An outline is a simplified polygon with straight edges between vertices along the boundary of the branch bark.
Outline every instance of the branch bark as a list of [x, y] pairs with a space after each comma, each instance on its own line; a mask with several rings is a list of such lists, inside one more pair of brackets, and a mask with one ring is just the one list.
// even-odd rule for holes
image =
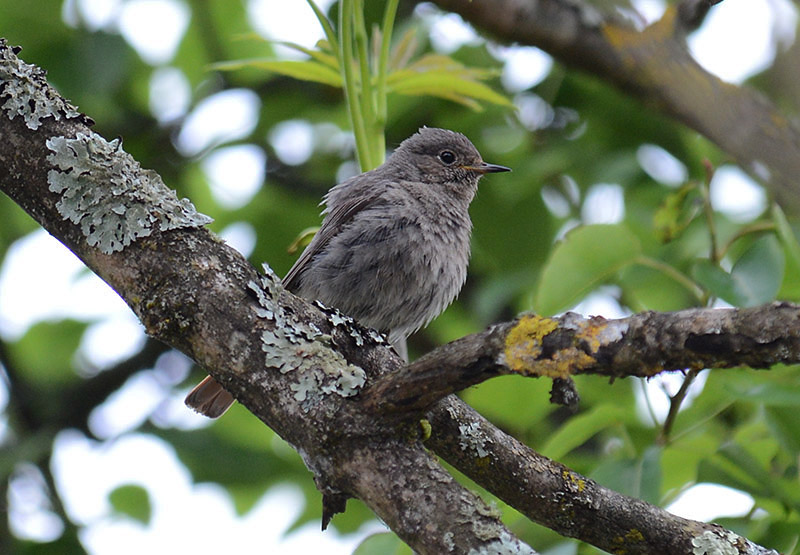
[[[125, 299], [151, 336], [177, 348], [201, 364], [245, 406], [298, 450], [323, 494], [326, 516], [341, 509], [348, 496], [361, 498], [405, 541], [419, 553], [470, 552], [534, 553], [504, 527], [495, 511], [453, 480], [422, 445], [418, 423], [420, 412], [385, 411], [368, 390], [379, 391], [383, 380], [402, 373], [402, 363], [381, 337], [334, 310], [290, 295], [266, 266], [262, 276], [241, 256], [202, 227], [206, 220], [186, 201], [178, 201], [154, 173], [142, 170], [116, 141], [109, 143], [89, 130], [87, 121], [49, 87], [40, 71], [19, 61], [15, 52], [0, 39], [0, 188], [66, 245]], [[446, 458], [544, 525], [610, 550], [632, 545], [631, 552], [659, 552], [665, 540], [656, 533], [675, 518], [638, 500], [634, 510], [624, 510], [629, 501], [530, 451], [448, 396], [429, 414], [437, 429], [430, 445]], [[600, 354], [624, 333], [615, 322], [582, 328], [566, 318], [558, 331], [558, 321], [525, 317], [485, 332], [496, 344], [490, 362], [474, 368], [506, 366], [526, 373], [553, 366], [559, 352], [574, 353], [578, 360]], [[676, 545], [721, 552], [765, 553], [769, 551], [717, 526], [681, 521], [688, 526]], [[447, 366], [449, 359], [480, 358], [485, 342], [463, 350], [465, 344], [448, 345], [430, 357]], [[621, 539], [588, 528], [593, 511], [613, 524], [613, 530], [629, 530]], [[481, 459], [499, 472], [490, 479], [477, 470]], [[387, 401], [398, 407], [403, 392], [389, 386]], [[449, 391], [438, 386], [437, 395], [423, 403], [426, 407]], [[771, 307], [777, 314], [791, 314], [792, 306]], [[580, 333], [594, 330], [599, 346]], [[624, 361], [624, 348], [608, 351]], [[526, 470], [522, 484], [515, 469]], [[431, 384], [442, 383], [419, 372]]]
[[535, 553], [507, 530], [497, 515], [478, 496], [456, 483], [420, 444], [417, 424], [409, 419], [376, 418], [351, 400], [366, 380], [400, 367], [401, 361], [377, 334], [359, 328], [348, 317], [309, 303], [282, 290], [279, 280], [269, 272], [262, 277], [242, 256], [201, 227], [206, 220], [186, 201], [178, 201], [154, 173], [141, 169], [116, 141], [107, 142], [88, 128], [89, 122], [47, 85], [43, 72], [20, 61], [13, 50], [0, 38], [0, 188], [119, 293], [143, 323], [148, 334], [188, 354], [235, 394], [238, 400], [298, 450], [313, 473], [331, 515], [349, 495], [366, 500], [380, 518], [420, 554], [474, 551]]
[[715, 524], [702, 523], [681, 518], [649, 503], [614, 492], [564, 466], [537, 453], [493, 425], [456, 397], [449, 397], [436, 405], [428, 415], [434, 432], [427, 444], [433, 451], [473, 480], [531, 519], [567, 537], [578, 538], [611, 553], [641, 554], [664, 553], [721, 553], [778, 554], [742, 538], [729, 536], [730, 532]]
[[645, 312], [614, 320], [597, 317], [585, 317], [572, 313], [554, 318], [545, 318], [532, 314], [524, 315], [512, 322], [494, 325], [485, 331], [462, 338], [432, 351], [409, 365], [401, 372], [392, 373], [368, 386], [361, 395], [367, 406], [377, 411], [419, 412], [445, 396], [498, 375], [519, 374], [526, 376], [568, 379], [575, 374], [594, 374], [617, 378], [633, 376], [650, 377], [665, 371], [711, 368], [727, 368], [745, 365], [755, 368], [766, 368], [779, 363], [791, 363], [800, 359], [800, 307], [789, 303], [774, 304], [744, 309], [691, 309], [670, 313]]
[[[800, 210], [800, 195], [796, 176], [800, 174], [800, 129], [761, 95], [751, 89], [727, 84], [706, 71], [693, 60], [686, 46], [685, 35], [699, 14], [679, 13], [675, 6], [669, 6], [661, 20], [642, 30], [636, 29], [628, 22], [610, 18], [597, 11], [590, 3], [579, 0], [433, 0], [442, 9], [460, 14], [464, 19], [502, 41], [536, 46], [548, 52], [565, 65], [583, 70], [598, 77], [704, 135], [735, 159], [739, 165], [772, 190], [784, 206], [796, 211]], [[690, 12], [704, 2], [689, 2], [683, 9]]]

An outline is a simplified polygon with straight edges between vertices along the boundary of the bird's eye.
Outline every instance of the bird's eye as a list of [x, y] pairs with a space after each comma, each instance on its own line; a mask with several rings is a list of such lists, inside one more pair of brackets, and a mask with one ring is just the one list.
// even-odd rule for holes
[[455, 154], [449, 150], [444, 150], [439, 153], [438, 157], [444, 164], [449, 165], [453, 164], [455, 162], [456, 158]]

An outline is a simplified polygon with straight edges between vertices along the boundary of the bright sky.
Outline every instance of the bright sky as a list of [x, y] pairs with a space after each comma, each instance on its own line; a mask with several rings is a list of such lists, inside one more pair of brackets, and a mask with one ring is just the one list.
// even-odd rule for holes
[[[350, 553], [365, 535], [383, 528], [375, 522], [353, 536], [341, 537], [332, 530], [320, 534], [317, 522], [284, 536], [286, 529], [302, 508], [303, 496], [289, 486], [273, 488], [245, 518], [237, 518], [230, 500], [219, 486], [193, 483], [169, 445], [151, 436], [127, 432], [149, 417], [183, 429], [210, 424], [183, 407], [182, 397], [169, 394], [172, 385], [150, 371], [132, 380], [91, 418], [92, 426], [101, 437], [117, 438], [105, 444], [90, 441], [76, 433], [63, 433], [56, 442], [53, 468], [69, 512], [86, 527], [81, 537], [89, 552], [100, 555], [149, 552], [247, 553], [256, 545], [265, 553]], [[10, 250], [0, 272], [0, 337], [14, 341], [36, 322], [70, 317], [92, 323], [80, 349], [84, 365], [102, 367], [136, 352], [144, 338], [140, 326], [124, 303], [60, 244], [42, 230], [18, 241]], [[164, 124], [184, 116], [191, 107], [188, 81], [170, 62], [188, 24], [190, 10], [179, 0], [65, 0], [61, 12], [66, 23], [73, 26], [82, 20], [89, 29], [120, 32], [146, 62], [156, 67], [151, 79], [151, 111]], [[263, 182], [266, 154], [258, 144], [216, 147], [251, 134], [260, 106], [260, 99], [249, 90], [227, 90], [205, 99], [192, 108], [177, 138], [176, 147], [187, 156], [203, 155], [202, 168], [209, 178], [212, 194], [225, 206], [233, 208], [247, 204]], [[777, 47], [792, 42], [798, 10], [787, 0], [727, 0], [713, 9], [705, 26], [690, 38], [691, 52], [706, 69], [736, 84], [769, 64]], [[322, 35], [309, 7], [302, 1], [248, 0], [248, 11], [255, 28], [267, 38], [295, 41], [311, 48]], [[46, 539], [61, 533], [56, 518], [43, 507], [40, 479], [31, 469], [20, 469], [10, 493], [12, 527], [19, 536]], [[766, 201], [763, 191], [737, 167], [720, 167], [712, 186], [712, 203], [733, 217], [745, 222], [762, 210]], [[744, 493], [709, 485], [699, 485], [686, 491], [669, 509], [686, 517], [705, 519], [748, 512], [754, 501]], [[551, 57], [532, 47], [493, 47], [493, 54], [505, 63], [501, 83], [511, 93], [523, 91], [544, 79], [552, 64]], [[341, 130], [317, 129], [302, 119], [277, 125], [267, 137], [284, 163], [300, 164], [311, 155], [313, 138], [323, 130], [337, 149], [350, 139]], [[444, 53], [481, 39], [458, 16], [440, 13], [428, 5], [418, 6], [416, 14], [430, 23], [434, 47]], [[125, 483], [141, 484], [151, 493], [154, 511], [148, 526], [111, 516], [107, 493]], [[589, 190], [582, 218], [586, 223], [621, 221], [625, 210], [621, 187], [614, 184], [597, 184]], [[642, 167], [655, 179], [672, 187], [683, 182], [687, 168], [657, 145], [643, 145], [638, 154]], [[613, 316], [623, 314], [612, 289], [595, 292], [575, 308], [581, 313]], [[676, 388], [674, 376], [639, 387], [643, 419], [651, 418], [644, 408], [645, 391], [659, 420], [665, 414], [666, 400], [660, 387]], [[227, 241], [247, 254], [254, 247], [255, 235], [249, 223], [237, 223], [222, 232]], [[524, 93], [519, 95], [520, 113], [534, 124], [541, 115], [540, 105]], [[662, 0], [638, 0], [634, 3], [650, 22], [665, 10]], [[552, 211], [559, 211], [559, 198], [546, 199]], [[0, 408], [7, 402], [7, 392], [0, 382]], [[0, 420], [0, 442], [6, 433], [5, 423]], [[781, 38], [777, 46], [769, 41], [774, 32]], [[697, 380], [695, 395], [702, 389], [703, 380]], [[324, 9], [333, 1], [318, 2]]]

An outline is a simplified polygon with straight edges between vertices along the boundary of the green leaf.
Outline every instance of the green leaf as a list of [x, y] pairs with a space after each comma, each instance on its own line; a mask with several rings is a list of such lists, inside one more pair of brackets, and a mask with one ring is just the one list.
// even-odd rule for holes
[[[673, 276], [658, 268], [637, 263], [623, 268], [619, 274], [619, 283], [623, 289], [623, 303], [635, 311], [650, 310], [665, 311], [673, 311], [696, 306], [697, 298], [688, 290], [684, 284], [676, 280]], [[667, 263], [662, 263], [665, 267]]]
[[698, 261], [693, 268], [693, 277], [713, 295], [734, 305], [746, 307], [759, 305], [775, 299], [783, 280], [785, 264], [785, 259], [783, 251], [774, 235], [766, 235], [753, 243], [736, 262], [729, 274], [709, 260]]
[[772, 209], [772, 216], [781, 242], [792, 260], [796, 266], [800, 266], [800, 244], [785, 215], [779, 205], [775, 202]]
[[313, 60], [289, 60], [281, 61], [262, 59], [252, 59], [221, 62], [210, 65], [212, 69], [228, 71], [246, 68], [257, 68], [306, 81], [316, 82], [340, 88], [342, 87], [342, 80], [340, 74], [327, 65]]
[[666, 243], [671, 241], [678, 237], [687, 227], [693, 220], [693, 214], [685, 214], [686, 210], [686, 198], [697, 189], [695, 183], [689, 183], [670, 193], [656, 211], [653, 217], [653, 222], [657, 236], [661, 242]]
[[765, 419], [773, 435], [780, 443], [783, 448], [796, 458], [800, 452], [800, 421], [797, 417], [797, 405], [789, 407], [766, 407], [765, 412]]
[[431, 72], [435, 72], [446, 73], [451, 75], [474, 80], [485, 80], [496, 75], [496, 71], [491, 69], [475, 67], [468, 67], [448, 56], [440, 54], [426, 54], [413, 62], [403, 71], [394, 72], [394, 79], [401, 80], [405, 78], [408, 74], [415, 74]]
[[443, 71], [428, 71], [424, 73], [409, 72], [400, 79], [387, 79], [387, 89], [391, 92], [407, 95], [418, 96], [430, 95], [450, 100], [463, 99], [458, 101], [480, 100], [507, 107], [512, 107], [513, 103], [506, 97], [496, 92], [488, 86], [482, 83]]
[[505, 96], [496, 92], [490, 87], [480, 82], [496, 75], [491, 69], [467, 67], [447, 56], [436, 54], [428, 54], [410, 64], [407, 68], [394, 71], [387, 76], [387, 89], [391, 92], [407, 95], [430, 95], [463, 103], [475, 109], [481, 109], [475, 101], [482, 101], [513, 108], [513, 103]]
[[578, 228], [568, 233], [564, 240], [555, 246], [550, 257], [543, 270], [536, 297], [535, 309], [542, 315], [549, 315], [565, 310], [574, 304], [595, 288], [613, 276], [623, 267], [636, 261], [641, 252], [641, 246], [636, 236], [624, 225], [590, 225]]
[[698, 464], [697, 482], [701, 483], [705, 482], [723, 485], [731, 488], [750, 493], [764, 494], [764, 492], [756, 492], [757, 486], [744, 471], [734, 465], [722, 463], [716, 458], [703, 460]]
[[800, 507], [800, 491], [797, 486], [796, 480], [787, 481], [764, 465], [741, 445], [731, 442], [720, 449], [719, 453], [729, 461], [741, 469], [759, 484], [758, 493], [765, 497], [773, 497], [780, 500], [786, 504], [795, 508]]
[[317, 49], [309, 49], [299, 44], [287, 41], [278, 41], [274, 44], [279, 44], [305, 54], [322, 64], [330, 67], [338, 72], [339, 70], [339, 63], [337, 57], [330, 53], [328, 41], [321, 40], [317, 42]]
[[352, 555], [411, 555], [413, 551], [394, 534], [390, 532], [383, 532], [370, 535], [359, 544]]
[[541, 453], [550, 458], [558, 460], [571, 451], [584, 443], [600, 431], [610, 426], [617, 424], [624, 419], [625, 412], [620, 406], [610, 405], [600, 405], [586, 413], [573, 417], [553, 434], [541, 449]]
[[732, 302], [732, 299], [736, 298], [736, 289], [731, 275], [715, 264], [708, 259], [697, 260], [692, 269], [692, 277], [712, 296]]
[[411, 25], [406, 31], [393, 49], [390, 59], [390, 69], [395, 71], [405, 67], [414, 53], [417, 47], [416, 33], [417, 29]]
[[591, 473], [590, 477], [605, 486], [619, 492], [657, 505], [661, 500], [661, 455], [662, 451], [660, 447], [650, 446], [640, 458], [623, 460], [607, 460], [603, 462]]
[[151, 505], [149, 495], [146, 489], [140, 486], [131, 484], [127, 484], [118, 487], [109, 493], [109, 500], [115, 512], [126, 516], [144, 524], [148, 524], [151, 517]]
[[798, 243], [796, 234], [779, 205], [775, 203], [772, 208], [772, 218], [775, 225], [778, 237], [783, 247], [786, 258], [786, 266], [783, 283], [777, 296], [781, 299], [786, 300], [792, 300], [796, 301], [800, 300], [800, 243]]
[[736, 297], [734, 304], [740, 306], [754, 306], [774, 300], [783, 280], [785, 261], [783, 251], [774, 235], [769, 234], [755, 241], [739, 259], [732, 268], [731, 275], [735, 285]]
[[751, 380], [745, 379], [738, 381], [731, 380], [726, 381], [725, 388], [734, 398], [753, 403], [760, 403], [770, 407], [800, 407], [800, 387], [790, 387], [784, 384], [774, 383], [755, 383]]
[[26, 371], [26, 378], [43, 386], [52, 386], [79, 379], [78, 375], [71, 369], [71, 362], [79, 346], [87, 324], [71, 320], [66, 320], [57, 322], [41, 322], [31, 327], [25, 335], [18, 341], [10, 346], [16, 363]]
[[750, 493], [755, 496], [766, 498], [773, 498], [790, 507], [797, 509], [800, 505], [800, 491], [795, 480], [788, 480], [772, 472], [742, 446], [734, 443], [730, 443], [721, 447], [714, 459], [702, 461], [699, 467], [698, 480], [721, 484]]
[[307, 2], [312, 9], [325, 34], [327, 40], [333, 51], [338, 51], [338, 45], [337, 36], [330, 21], [318, 6], [311, 0], [307, 0]]

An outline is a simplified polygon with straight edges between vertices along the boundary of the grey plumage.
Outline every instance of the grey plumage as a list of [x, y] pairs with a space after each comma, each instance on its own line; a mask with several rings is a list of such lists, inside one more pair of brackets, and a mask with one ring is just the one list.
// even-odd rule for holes
[[[470, 250], [471, 221], [467, 209], [475, 195], [480, 177], [485, 173], [509, 171], [504, 167], [484, 163], [478, 151], [464, 135], [444, 129], [423, 128], [403, 142], [382, 166], [351, 178], [332, 188], [324, 197], [324, 219], [319, 231], [282, 281], [287, 289], [310, 300], [317, 299], [353, 317], [362, 324], [383, 331], [403, 356], [406, 337], [438, 316], [455, 298], [465, 282]], [[187, 396], [187, 404], [199, 412], [214, 417], [223, 413], [234, 399], [209, 377]]]

